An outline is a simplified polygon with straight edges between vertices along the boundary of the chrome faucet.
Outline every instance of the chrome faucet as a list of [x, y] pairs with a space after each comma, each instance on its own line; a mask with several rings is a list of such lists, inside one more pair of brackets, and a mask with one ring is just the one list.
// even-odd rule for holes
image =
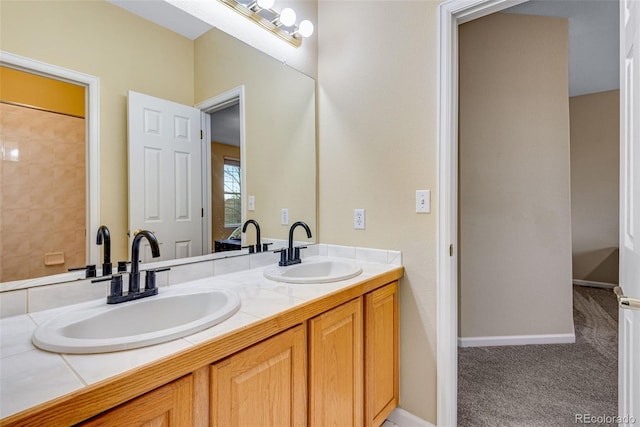
[[143, 237], [149, 241], [152, 255], [155, 258], [160, 256], [159, 244], [155, 235], [151, 231], [143, 230], [134, 236], [132, 247], [132, 260], [129, 284], [129, 293], [135, 293], [139, 292], [140, 278], [139, 268], [140, 256], [140, 245]]
[[111, 253], [111, 241], [109, 229], [105, 225], [101, 225], [97, 232], [96, 245], [102, 245], [104, 241], [102, 272], [102, 276], [107, 276], [112, 274]]
[[308, 238], [312, 237], [310, 229], [307, 224], [301, 221], [297, 221], [290, 227], [289, 233], [288, 248], [277, 251], [281, 253], [281, 258], [279, 264], [281, 266], [286, 266], [301, 263], [300, 254], [300, 250], [306, 248], [306, 246], [293, 247], [293, 237], [294, 231], [299, 225], [305, 229]]

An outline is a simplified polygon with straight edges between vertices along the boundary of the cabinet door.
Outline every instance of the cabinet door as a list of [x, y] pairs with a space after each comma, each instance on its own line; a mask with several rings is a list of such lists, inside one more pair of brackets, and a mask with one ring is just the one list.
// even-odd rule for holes
[[84, 426], [124, 426], [167, 427], [171, 426], [180, 427], [193, 425], [193, 416], [192, 391], [193, 387], [191, 375], [189, 375], [158, 388], [80, 424]]
[[228, 427], [258, 426], [263, 427], [304, 426], [306, 422], [306, 330], [301, 324], [238, 353], [216, 364], [211, 366], [211, 422], [213, 426]]
[[380, 426], [392, 410], [397, 406], [399, 393], [398, 386], [398, 318], [397, 281], [365, 295], [365, 426]]
[[309, 371], [309, 425], [318, 427], [331, 426], [363, 426], [363, 395], [362, 298], [358, 298], [322, 314], [310, 320]]

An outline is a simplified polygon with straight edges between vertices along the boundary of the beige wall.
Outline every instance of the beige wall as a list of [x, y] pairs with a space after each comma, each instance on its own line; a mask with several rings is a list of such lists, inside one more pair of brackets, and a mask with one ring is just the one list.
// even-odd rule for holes
[[[310, 78], [214, 28], [195, 40], [195, 102], [200, 102], [223, 93], [241, 85], [245, 87], [245, 109], [246, 129], [246, 195], [256, 195], [256, 210], [247, 214], [247, 219], [255, 219], [260, 223], [261, 235], [265, 237], [287, 239], [290, 224], [299, 220], [305, 221], [314, 231], [316, 227], [315, 98], [315, 82]], [[289, 226], [280, 225], [280, 212], [282, 208], [289, 208]], [[307, 240], [303, 233], [295, 235], [302, 240]]]
[[572, 333], [571, 242], [568, 76], [568, 23], [567, 19], [505, 14], [494, 14], [460, 26], [460, 138], [460, 336], [469, 337]]
[[100, 1], [1, 1], [0, 6], [0, 49], [12, 53], [93, 75], [100, 78], [100, 179], [101, 186], [100, 208], [100, 221], [111, 229], [112, 240], [112, 259], [127, 259], [127, 160], [126, 111], [127, 90], [132, 90], [193, 106], [194, 48], [192, 41], [108, 3]]
[[[436, 417], [436, 215], [415, 213], [415, 190], [432, 189], [432, 212], [437, 212], [436, 185], [437, 20], [438, 2], [392, 1], [368, 2], [364, 8], [362, 2], [345, 1], [319, 2], [318, 46], [319, 148], [319, 229], [321, 242], [401, 250], [406, 273], [400, 286], [400, 407], [435, 424]], [[353, 208], [366, 208], [366, 230], [353, 230]]]
[[614, 90], [570, 98], [571, 142], [571, 166], [573, 273], [574, 279], [612, 283], [618, 284], [619, 197], [619, 90]]

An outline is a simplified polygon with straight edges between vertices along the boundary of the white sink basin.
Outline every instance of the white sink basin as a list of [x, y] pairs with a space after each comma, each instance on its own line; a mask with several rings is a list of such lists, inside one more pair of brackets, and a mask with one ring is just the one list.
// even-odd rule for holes
[[345, 280], [356, 276], [362, 273], [362, 268], [355, 263], [344, 261], [326, 260], [328, 261], [304, 262], [292, 266], [284, 267], [277, 267], [264, 272], [264, 276], [268, 279], [288, 283], [310, 284], [327, 283]]
[[105, 305], [71, 311], [46, 321], [36, 328], [32, 337], [33, 344], [41, 349], [61, 353], [99, 353], [126, 350], [161, 343], [189, 335], [212, 326], [225, 320], [234, 314], [240, 307], [240, 298], [236, 293], [228, 290], [197, 290], [183, 291], [175, 290], [162, 293], [162, 288], [159, 295], [138, 300], [114, 305]]

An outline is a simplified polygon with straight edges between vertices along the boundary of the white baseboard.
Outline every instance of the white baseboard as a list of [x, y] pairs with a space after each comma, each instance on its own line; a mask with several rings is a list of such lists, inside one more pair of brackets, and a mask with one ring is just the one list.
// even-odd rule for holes
[[496, 346], [524, 345], [535, 344], [558, 344], [575, 343], [575, 333], [568, 333], [566, 334], [527, 335], [503, 336], [473, 337], [458, 337], [458, 347], [473, 347]]
[[573, 283], [574, 285], [590, 287], [604, 288], [608, 289], [612, 289], [619, 285], [605, 282], [590, 281], [577, 279], [573, 279]]
[[427, 421], [420, 418], [414, 415], [407, 411], [397, 407], [392, 412], [387, 418], [390, 421], [399, 426], [404, 427], [436, 427]]

